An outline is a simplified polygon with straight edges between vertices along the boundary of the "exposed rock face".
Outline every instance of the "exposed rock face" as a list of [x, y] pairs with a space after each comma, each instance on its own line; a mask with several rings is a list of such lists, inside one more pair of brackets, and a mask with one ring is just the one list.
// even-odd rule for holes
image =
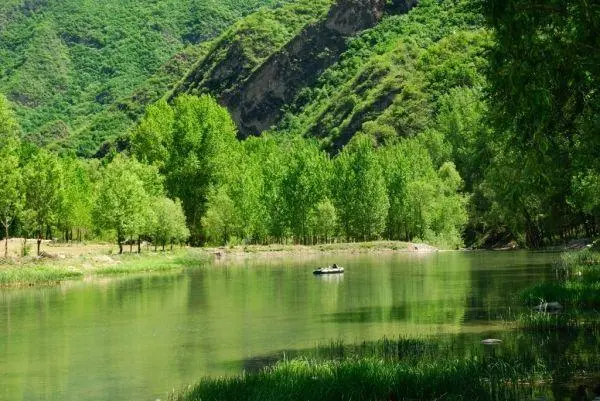
[[294, 100], [301, 88], [313, 85], [323, 71], [337, 61], [346, 48], [346, 39], [350, 36], [375, 25], [382, 17], [386, 7], [386, 0], [341, 0], [331, 8], [326, 20], [309, 26], [277, 53], [272, 56], [234, 92], [223, 97], [222, 102], [227, 106], [238, 125], [242, 137], [259, 134], [277, 123], [281, 116], [281, 108]]
[[[223, 105], [228, 108], [237, 124], [241, 137], [257, 135], [276, 124], [280, 120], [282, 107], [292, 102], [302, 88], [313, 85], [324, 70], [336, 62], [345, 50], [348, 38], [366, 29], [373, 27], [380, 21], [389, 5], [388, 0], [339, 0], [330, 10], [326, 18], [319, 22], [309, 25], [278, 52], [272, 55], [255, 70], [240, 70], [239, 66], [244, 65], [239, 58], [244, 57], [242, 50], [234, 47], [227, 50], [227, 54], [216, 67], [209, 71], [202, 66], [214, 65], [210, 55], [196, 70], [191, 73], [181, 87], [175, 90], [174, 95], [183, 92], [210, 93], [217, 97]], [[406, 13], [417, 4], [418, 0], [395, 0], [392, 6], [396, 12]]]

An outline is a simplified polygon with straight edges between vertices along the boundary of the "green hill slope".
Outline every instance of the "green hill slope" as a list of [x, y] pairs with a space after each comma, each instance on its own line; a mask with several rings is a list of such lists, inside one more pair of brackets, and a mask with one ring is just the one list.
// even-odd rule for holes
[[[238, 19], [261, 6], [285, 3], [277, 0], [168, 0], [164, 1], [118, 0], [32, 0], [22, 1], [4, 0], [0, 6], [0, 92], [5, 93], [15, 106], [26, 135], [42, 144], [52, 140], [68, 138], [72, 133], [86, 130], [94, 116], [117, 105], [118, 100], [130, 96], [135, 89], [142, 87], [137, 94], [154, 85], [159, 92], [165, 92], [164, 82], [171, 76], [179, 78], [197, 57], [197, 51], [189, 47], [213, 38]], [[90, 144], [83, 142], [83, 146], [93, 146], [125, 126], [117, 120], [106, 118], [113, 126], [98, 124]], [[145, 84], [146, 80], [158, 72], [153, 83]], [[168, 62], [167, 68], [159, 69]]]

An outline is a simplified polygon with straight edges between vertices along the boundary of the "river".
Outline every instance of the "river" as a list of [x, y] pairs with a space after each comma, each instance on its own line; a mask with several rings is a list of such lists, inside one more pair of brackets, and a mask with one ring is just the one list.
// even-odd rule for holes
[[[471, 333], [478, 339], [507, 328], [501, 320], [519, 311], [518, 293], [526, 287], [553, 277], [552, 263], [559, 254], [519, 252], [443, 252], [432, 254], [329, 255], [317, 258], [294, 257], [231, 263], [222, 262], [212, 266], [194, 266], [182, 273], [74, 281], [59, 286], [0, 290], [0, 400], [150, 400], [165, 399], [169, 391], [194, 383], [201, 377], [233, 374], [255, 369], [267, 361], [282, 357], [284, 353], [338, 340], [350, 343], [402, 336], [424, 337], [445, 334]], [[345, 275], [321, 277], [311, 275], [312, 268], [333, 263], [346, 267]]]

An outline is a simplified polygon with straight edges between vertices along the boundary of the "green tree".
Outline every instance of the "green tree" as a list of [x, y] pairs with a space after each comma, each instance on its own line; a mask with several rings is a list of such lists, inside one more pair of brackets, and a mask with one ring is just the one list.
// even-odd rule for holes
[[287, 222], [296, 242], [307, 241], [309, 233], [309, 219], [310, 211], [315, 208], [318, 203], [329, 194], [330, 190], [331, 165], [329, 157], [319, 149], [316, 142], [301, 138], [295, 138], [288, 143], [284, 145], [284, 152], [288, 157], [288, 166], [282, 182], [282, 189], [285, 203]]
[[235, 230], [237, 223], [235, 219], [235, 205], [227, 193], [223, 186], [218, 188], [213, 188], [209, 193], [207, 204], [207, 209], [205, 214], [202, 218], [202, 225], [204, 232], [209, 242], [220, 245], [226, 244], [229, 240]]
[[168, 161], [170, 156], [170, 150], [173, 144], [173, 135], [172, 133], [175, 115], [173, 110], [165, 100], [161, 100], [156, 103], [148, 107], [144, 116], [132, 132], [131, 139], [133, 152], [141, 160], [157, 166], [162, 170]]
[[82, 234], [91, 228], [92, 223], [91, 218], [91, 214], [93, 203], [93, 184], [88, 174], [88, 169], [85, 165], [84, 161], [72, 158], [63, 158], [61, 161], [61, 167], [63, 175], [58, 216], [58, 223], [64, 234], [66, 242], [73, 239], [73, 229], [78, 231], [77, 239], [81, 240]]
[[5, 258], [8, 258], [8, 250], [9, 228], [23, 206], [23, 199], [21, 189], [21, 172], [19, 164], [19, 151], [20, 143], [18, 134], [19, 128], [14, 115], [5, 97], [0, 94], [0, 220], [4, 228], [5, 242]]
[[120, 254], [123, 252], [123, 243], [126, 238], [131, 238], [143, 231], [147, 222], [148, 211], [151, 207], [150, 198], [144, 186], [144, 182], [136, 173], [141, 167], [137, 161], [118, 155], [105, 169], [98, 188], [98, 195], [94, 206], [93, 215], [96, 226], [101, 229], [114, 230]]
[[377, 157], [372, 139], [364, 134], [357, 134], [349, 143], [335, 160], [336, 178], [334, 184], [334, 189], [336, 208], [339, 212], [340, 224], [346, 236], [357, 240], [368, 240], [379, 237], [384, 232], [389, 205], [389, 201], [382, 169]]
[[509, 224], [516, 234], [524, 234], [524, 241], [531, 246], [539, 246], [558, 237], [563, 238], [581, 234], [580, 228], [585, 227], [588, 232], [597, 231], [597, 226], [590, 230], [587, 221], [592, 220], [585, 210], [574, 208], [570, 202], [580, 177], [586, 175], [589, 170], [600, 171], [600, 164], [597, 156], [600, 151], [600, 92], [600, 39], [596, 33], [600, 26], [600, 9], [595, 2], [572, 0], [559, 1], [551, 0], [487, 0], [482, 2], [484, 13], [495, 34], [494, 46], [489, 53], [490, 113], [498, 139], [495, 143], [496, 162], [487, 174], [485, 185], [504, 215], [510, 216]]
[[205, 212], [209, 189], [223, 181], [227, 181], [236, 165], [236, 160], [239, 153], [239, 144], [236, 139], [236, 128], [227, 110], [219, 105], [214, 98], [204, 95], [199, 97], [183, 95], [175, 99], [172, 107], [161, 101], [150, 109], [134, 133], [132, 146], [137, 157], [141, 160], [145, 160], [157, 166], [165, 177], [166, 187], [170, 196], [181, 200], [186, 214], [188, 224], [192, 232], [192, 242], [199, 243], [202, 237], [201, 219]]
[[380, 149], [379, 156], [382, 164], [390, 203], [387, 222], [387, 231], [389, 238], [410, 241], [417, 239], [429, 241], [443, 246], [454, 247], [461, 245], [461, 232], [467, 218], [465, 197], [459, 193], [463, 186], [462, 179], [451, 162], [444, 163], [437, 172], [428, 151], [419, 138], [399, 141], [397, 144]]
[[329, 243], [337, 235], [338, 221], [337, 213], [333, 203], [329, 198], [325, 198], [317, 203], [309, 213], [309, 225], [311, 234], [317, 243], [324, 241], [325, 243]]
[[62, 181], [63, 181], [61, 165], [58, 157], [41, 148], [28, 162], [23, 169], [23, 176], [25, 199], [25, 207], [28, 218], [32, 225], [32, 231], [36, 233], [37, 241], [37, 254], [40, 255], [40, 248], [42, 240], [50, 232], [57, 222], [58, 216], [60, 210]]
[[189, 236], [189, 230], [186, 225], [185, 217], [182, 206], [180, 201], [176, 200], [175, 201], [165, 197], [155, 198], [152, 202], [155, 216], [153, 233], [155, 244], [161, 243], [164, 252], [166, 243], [170, 243], [172, 248], [174, 242], [183, 242], [187, 240]]

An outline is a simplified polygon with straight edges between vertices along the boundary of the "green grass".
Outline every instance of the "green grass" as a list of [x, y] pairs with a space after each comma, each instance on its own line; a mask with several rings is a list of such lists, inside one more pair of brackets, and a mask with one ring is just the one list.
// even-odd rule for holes
[[531, 387], [522, 383], [547, 378], [550, 374], [545, 363], [530, 352], [488, 352], [478, 344], [459, 351], [459, 346], [454, 342], [425, 341], [406, 339], [392, 340], [384, 339], [380, 341], [347, 346], [338, 342], [301, 352], [294, 359], [282, 361], [258, 372], [234, 377], [201, 380], [197, 385], [172, 396], [172, 400], [182, 401], [201, 400], [385, 400], [403, 399], [416, 400], [471, 400], [520, 399], [531, 392]]
[[522, 297], [527, 305], [539, 305], [542, 300], [548, 302], [558, 302], [565, 307], [592, 309], [600, 307], [600, 282], [568, 281], [563, 283], [543, 283], [527, 289], [523, 292]]
[[62, 281], [82, 279], [86, 276], [109, 276], [150, 273], [161, 273], [200, 267], [210, 261], [210, 255], [202, 250], [176, 250], [172, 252], [114, 255], [110, 257], [100, 255], [79, 257], [72, 259], [57, 260], [39, 259], [27, 259], [18, 263], [0, 263], [0, 287], [14, 287], [58, 284]]
[[588, 249], [579, 251], [563, 253], [556, 266], [557, 275], [560, 279], [556, 282], [541, 283], [525, 290], [521, 295], [524, 302], [531, 306], [536, 305], [543, 301], [548, 302], [558, 302], [562, 305], [569, 308], [590, 309], [596, 309], [600, 307], [600, 252]]
[[517, 328], [521, 330], [543, 332], [554, 332], [558, 331], [575, 332], [579, 330], [592, 331], [596, 331], [600, 330], [600, 314], [597, 312], [583, 312], [559, 313], [555, 314], [549, 313], [532, 312], [532, 313], [520, 315], [517, 320]]
[[62, 281], [82, 278], [84, 276], [83, 272], [67, 268], [61, 268], [46, 266], [42, 266], [24, 267], [14, 266], [0, 269], [0, 287], [5, 286], [26, 286], [56, 283]]
[[482, 361], [477, 359], [447, 360], [417, 367], [401, 363], [389, 363], [375, 359], [357, 359], [351, 360], [320, 362], [297, 360], [282, 362], [273, 367], [256, 374], [251, 374], [239, 377], [204, 381], [187, 393], [174, 399], [181, 400], [249, 400], [353, 400], [358, 401], [400, 399], [413, 399], [430, 400], [443, 398], [447, 400], [478, 399], [519, 399], [518, 373], [509, 365], [499, 360], [488, 366]]
[[443, 337], [426, 340], [413, 339], [383, 340], [349, 345], [337, 342], [287, 354], [277, 363], [262, 370], [233, 377], [207, 378], [181, 392], [170, 395], [172, 401], [253, 400], [427, 400], [510, 400], [534, 399], [543, 392], [550, 395], [556, 386], [577, 383], [581, 376], [596, 377], [600, 372], [600, 363], [596, 357], [599, 351], [600, 326], [592, 330], [575, 328], [569, 333], [530, 332], [524, 337], [521, 332], [501, 335], [506, 339], [500, 346], [489, 347], [481, 345], [477, 336], [464, 336]]
[[123, 255], [117, 259], [119, 264], [99, 268], [94, 271], [94, 275], [105, 275], [103, 276], [130, 274], [149, 273], [159, 273], [186, 269], [200, 266], [209, 261], [210, 257], [206, 254], [198, 252], [177, 252], [173, 253], [168, 253], [148, 256], [143, 254], [141, 255], [134, 254], [130, 255]]

